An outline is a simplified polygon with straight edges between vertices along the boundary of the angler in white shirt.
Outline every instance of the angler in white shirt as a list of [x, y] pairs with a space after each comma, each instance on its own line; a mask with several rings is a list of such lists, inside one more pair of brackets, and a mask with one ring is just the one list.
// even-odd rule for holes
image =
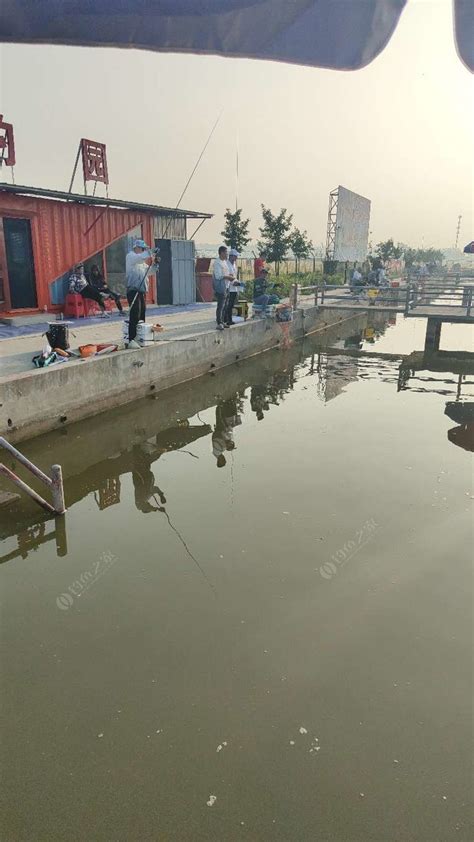
[[215, 297], [217, 301], [216, 315], [217, 329], [222, 331], [226, 326], [224, 317], [226, 306], [227, 292], [229, 283], [234, 280], [234, 276], [230, 274], [227, 251], [226, 246], [220, 246], [218, 253], [218, 258], [214, 259], [213, 272], [213, 289]]
[[239, 256], [238, 250], [232, 248], [229, 252], [229, 259], [227, 263], [229, 272], [231, 279], [228, 283], [227, 298], [226, 307], [224, 315], [224, 324], [230, 327], [233, 323], [232, 317], [234, 308], [239, 292], [242, 288], [238, 276], [238, 272], [237, 259]]
[[158, 259], [150, 248], [142, 239], [136, 239], [133, 248], [126, 256], [126, 271], [127, 299], [130, 306], [129, 315], [129, 348], [139, 347], [135, 340], [138, 321], [145, 321], [146, 308], [145, 297], [148, 290], [148, 278], [149, 268], [153, 260], [157, 263]]

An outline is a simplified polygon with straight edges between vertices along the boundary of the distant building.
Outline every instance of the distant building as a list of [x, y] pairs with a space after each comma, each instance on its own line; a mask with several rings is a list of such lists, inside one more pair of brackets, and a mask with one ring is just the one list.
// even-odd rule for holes
[[[86, 270], [94, 263], [99, 265], [112, 288], [121, 293], [125, 293], [125, 256], [135, 238], [142, 238], [152, 246], [157, 239], [187, 240], [187, 221], [211, 218], [211, 214], [169, 208], [140, 203], [75, 194], [38, 188], [0, 184], [0, 315], [28, 313], [44, 310], [51, 312], [60, 311], [67, 291], [69, 274], [76, 263], [83, 262]], [[148, 297], [150, 301], [157, 302], [156, 286], [152, 277]]]

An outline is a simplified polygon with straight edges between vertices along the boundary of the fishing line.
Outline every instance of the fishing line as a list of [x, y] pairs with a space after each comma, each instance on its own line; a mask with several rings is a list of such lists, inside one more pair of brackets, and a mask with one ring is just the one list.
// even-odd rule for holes
[[216, 597], [217, 594], [214, 586], [207, 576], [204, 570], [189, 548], [184, 539], [178, 530], [173, 524], [165, 508], [164, 508], [160, 502], [159, 504], [155, 494], [153, 498], [160, 509], [164, 513], [171, 528], [178, 538], [184, 547], [186, 552], [198, 568], [209, 586], [213, 592]]

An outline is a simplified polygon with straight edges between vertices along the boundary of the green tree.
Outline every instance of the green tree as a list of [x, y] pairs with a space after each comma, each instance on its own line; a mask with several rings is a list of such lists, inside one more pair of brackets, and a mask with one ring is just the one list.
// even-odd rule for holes
[[417, 259], [418, 250], [410, 247], [405, 247], [404, 251], [404, 255], [405, 267], [409, 268], [416, 262], [418, 258]]
[[284, 259], [291, 245], [291, 228], [293, 215], [288, 213], [286, 208], [282, 208], [279, 214], [274, 215], [271, 211], [262, 204], [263, 226], [259, 228], [262, 238], [258, 243], [258, 248], [260, 253], [264, 253], [268, 262], [274, 262], [276, 267], [276, 274], [279, 275], [280, 262]]
[[313, 244], [308, 236], [307, 231], [302, 232], [298, 228], [294, 228], [290, 236], [290, 246], [295, 258], [296, 268], [297, 274], [299, 270], [299, 263], [301, 259], [307, 259], [312, 254]]
[[236, 249], [239, 253], [244, 249], [251, 240], [248, 231], [250, 219], [242, 219], [242, 209], [237, 209], [233, 211], [226, 209], [225, 216], [225, 225], [224, 229], [221, 233], [225, 243], [230, 248]]
[[392, 238], [391, 238], [386, 241], [381, 242], [376, 245], [374, 256], [384, 263], [392, 258], [396, 259], [401, 257], [404, 248], [401, 243], [395, 244]]
[[442, 264], [444, 260], [444, 255], [442, 251], [431, 247], [426, 249], [415, 249], [404, 245], [404, 255], [405, 265], [408, 269], [416, 263], [424, 263], [431, 265]]

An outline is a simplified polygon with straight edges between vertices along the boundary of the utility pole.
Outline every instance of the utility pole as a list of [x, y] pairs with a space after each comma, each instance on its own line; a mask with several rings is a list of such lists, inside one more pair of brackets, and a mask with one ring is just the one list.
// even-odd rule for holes
[[458, 219], [456, 233], [455, 247], [457, 250], [458, 246], [459, 237], [461, 222], [462, 217], [461, 213], [458, 217]]

